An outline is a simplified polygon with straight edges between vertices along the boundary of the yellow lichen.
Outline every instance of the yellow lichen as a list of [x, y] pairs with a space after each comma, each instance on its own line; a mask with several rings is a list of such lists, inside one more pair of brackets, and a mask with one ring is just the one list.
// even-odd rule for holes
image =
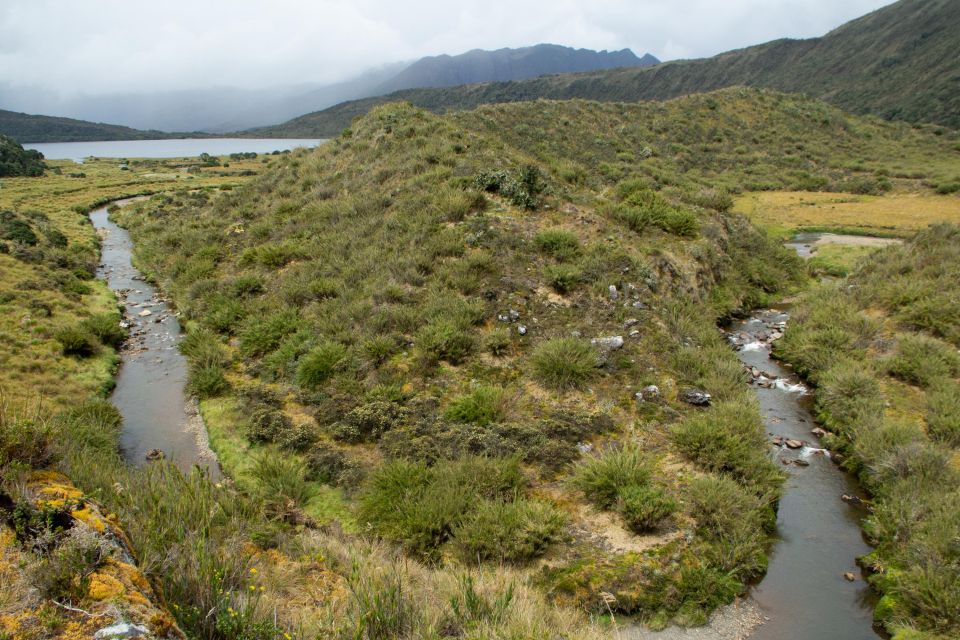
[[107, 524], [100, 514], [89, 506], [83, 506], [85, 507], [73, 510], [71, 514], [75, 519], [85, 523], [99, 533], [104, 533], [107, 529]]
[[88, 594], [89, 598], [95, 601], [102, 601], [112, 599], [118, 597], [124, 593], [126, 589], [121, 581], [112, 576], [100, 571], [91, 574], [89, 581]]

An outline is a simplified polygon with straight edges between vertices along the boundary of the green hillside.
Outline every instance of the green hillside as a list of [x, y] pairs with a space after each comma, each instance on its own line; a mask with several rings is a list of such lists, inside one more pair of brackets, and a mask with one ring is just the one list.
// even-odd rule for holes
[[[29, 114], [0, 110], [0, 133], [23, 143], [65, 142], [115, 140], [132, 140], [181, 138], [187, 135], [182, 133], [171, 133], [152, 130], [146, 131], [123, 126], [90, 122], [76, 119]], [[189, 137], [202, 137], [209, 134], [195, 134], [191, 133]]]
[[821, 38], [806, 40], [780, 40], [699, 60], [677, 61], [646, 68], [634, 68], [547, 77], [521, 81], [402, 91], [381, 97], [348, 102], [258, 131], [264, 135], [329, 137], [348, 127], [352, 118], [383, 102], [402, 100], [437, 112], [469, 108], [488, 103], [524, 101], [540, 98], [559, 99], [579, 98], [604, 101], [659, 100], [741, 84], [804, 93], [826, 100], [851, 112], [916, 122], [932, 122], [960, 129], [960, 69], [955, 52], [960, 48], [960, 4], [949, 0], [903, 0], [846, 24]]
[[[704, 623], [710, 610], [731, 600], [764, 571], [782, 474], [771, 462], [758, 408], [740, 363], [715, 330], [718, 318], [777, 299], [806, 280], [799, 260], [737, 215], [729, 214], [731, 190], [779, 187], [879, 192], [892, 188], [927, 189], [922, 183], [957, 174], [960, 158], [955, 139], [905, 125], [849, 116], [817, 100], [738, 88], [661, 103], [621, 104], [574, 101], [494, 105], [442, 117], [404, 104], [382, 106], [356, 122], [349, 133], [312, 151], [293, 153], [245, 186], [221, 194], [193, 190], [163, 195], [113, 213], [134, 235], [138, 264], [172, 296], [189, 331], [182, 346], [190, 361], [189, 389], [198, 395], [214, 449], [235, 486], [265, 503], [272, 529], [255, 531], [258, 540], [300, 559], [284, 563], [283, 588], [300, 593], [318, 580], [345, 582], [359, 597], [309, 604], [268, 591], [272, 625], [323, 629], [327, 637], [364, 637], [365, 625], [389, 597], [390, 616], [378, 617], [378, 637], [432, 637], [451, 628], [473, 629], [476, 637], [600, 637], [608, 632], [572, 613], [632, 615], [653, 626]], [[218, 548], [217, 571], [244, 574], [249, 552], [232, 534], [244, 530], [239, 513], [228, 523], [205, 529], [202, 539]], [[192, 601], [176, 570], [167, 565], [153, 577], [166, 586], [175, 611], [208, 610]], [[384, 547], [364, 551], [354, 532], [381, 539], [404, 554], [388, 580], [374, 564], [386, 563]], [[165, 545], [163, 555], [189, 566], [193, 540]], [[713, 406], [697, 409], [681, 399], [689, 388], [710, 392]], [[187, 632], [200, 635], [212, 621], [184, 614], [177, 617]], [[81, 485], [113, 486], [99, 471], [76, 469]], [[303, 521], [331, 523], [327, 529], [300, 532]], [[469, 615], [460, 603], [469, 597], [482, 612]], [[509, 607], [515, 586], [525, 605]], [[469, 582], [452, 578], [471, 566]], [[485, 595], [473, 592], [474, 571]]]

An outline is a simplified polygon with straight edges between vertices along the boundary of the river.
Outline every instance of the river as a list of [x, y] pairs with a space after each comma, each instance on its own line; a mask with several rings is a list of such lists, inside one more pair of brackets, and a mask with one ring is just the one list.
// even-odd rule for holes
[[[123, 416], [121, 447], [128, 464], [145, 464], [148, 452], [159, 450], [185, 472], [195, 465], [208, 469], [212, 477], [220, 477], [219, 466], [207, 443], [206, 431], [195, 402], [186, 395], [187, 362], [177, 347], [181, 337], [181, 328], [175, 313], [131, 263], [133, 244], [128, 232], [109, 220], [107, 205], [92, 211], [89, 216], [101, 239], [101, 262], [97, 274], [116, 294], [124, 308], [124, 322], [128, 324], [130, 336], [121, 351], [121, 365], [110, 400]], [[118, 201], [121, 206], [133, 199]]]
[[876, 599], [856, 563], [856, 558], [872, 551], [862, 537], [860, 522], [866, 512], [841, 500], [842, 495], [864, 497], [855, 480], [836, 466], [812, 431], [816, 426], [811, 411], [812, 397], [791, 371], [770, 357], [771, 339], [781, 332], [789, 318], [785, 309], [761, 311], [733, 327], [729, 335], [743, 364], [761, 374], [753, 382], [765, 424], [771, 438], [775, 458], [789, 473], [778, 510], [777, 539], [772, 549], [767, 573], [751, 594], [767, 621], [750, 635], [751, 640], [820, 640], [827, 638], [850, 640], [869, 640], [881, 637], [872, 629], [872, 614]]

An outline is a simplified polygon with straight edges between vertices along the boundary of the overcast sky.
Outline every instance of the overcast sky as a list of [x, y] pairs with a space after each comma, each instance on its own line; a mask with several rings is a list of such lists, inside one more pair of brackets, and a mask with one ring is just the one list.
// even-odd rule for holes
[[158, 2], [127, 0], [1, 0], [0, 5], [0, 83], [46, 89], [68, 95], [223, 86], [254, 88], [301, 82], [330, 82], [344, 79], [374, 65], [445, 53], [457, 54], [473, 48], [517, 47], [543, 42], [596, 49], [632, 48], [638, 55], [649, 52], [664, 60], [704, 56], [781, 37], [814, 37], [876, 8], [891, 4], [891, 0], [421, 0], [169, 0]]

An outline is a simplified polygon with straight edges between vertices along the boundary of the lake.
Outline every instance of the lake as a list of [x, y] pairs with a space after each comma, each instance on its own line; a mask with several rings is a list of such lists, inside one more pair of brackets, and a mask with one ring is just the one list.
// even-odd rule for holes
[[113, 158], [164, 158], [195, 157], [204, 152], [216, 156], [228, 155], [232, 153], [251, 152], [262, 154], [278, 151], [290, 150], [299, 147], [314, 147], [327, 140], [318, 139], [198, 138], [180, 139], [111, 141], [103, 141], [24, 144], [25, 148], [40, 151], [46, 159], [55, 160], [67, 159], [82, 162], [86, 157]]

